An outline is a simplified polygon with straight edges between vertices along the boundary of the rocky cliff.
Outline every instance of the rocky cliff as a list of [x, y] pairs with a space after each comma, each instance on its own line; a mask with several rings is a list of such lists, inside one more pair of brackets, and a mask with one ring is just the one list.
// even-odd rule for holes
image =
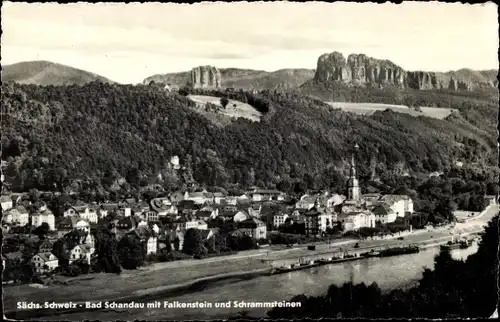
[[217, 68], [212, 66], [198, 66], [200, 67], [193, 68], [190, 73], [189, 85], [195, 88], [211, 88], [209, 89], [221, 88], [221, 74]]
[[333, 81], [340, 82], [355, 86], [374, 86], [378, 87], [393, 86], [400, 88], [411, 88], [420, 90], [437, 89], [447, 89], [461, 91], [473, 90], [477, 88], [486, 87], [493, 87], [498, 85], [496, 71], [474, 71], [466, 69], [444, 73], [436, 72], [414, 71], [406, 71], [399, 66], [388, 60], [382, 60], [369, 57], [363, 54], [350, 54], [347, 59], [339, 52], [328, 53], [321, 55], [318, 60], [314, 81], [319, 83]]

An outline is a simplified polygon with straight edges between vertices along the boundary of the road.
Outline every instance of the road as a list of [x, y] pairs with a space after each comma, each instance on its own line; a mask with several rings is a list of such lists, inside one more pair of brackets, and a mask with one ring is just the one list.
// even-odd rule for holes
[[354, 250], [355, 243], [359, 244], [359, 250], [389, 246], [401, 245], [406, 246], [413, 244], [422, 245], [450, 240], [452, 237], [465, 236], [471, 234], [479, 233], [487, 223], [499, 210], [498, 205], [491, 207], [481, 215], [475, 217], [464, 223], [458, 223], [453, 227], [430, 231], [423, 230], [415, 231], [413, 234], [405, 236], [403, 240], [398, 240], [397, 234], [393, 237], [380, 240], [345, 240], [328, 243], [317, 243], [315, 251], [307, 250], [307, 245], [300, 245], [290, 249], [282, 249], [281, 246], [271, 246], [258, 249], [239, 252], [238, 254], [220, 257], [215, 257], [198, 260], [194, 259], [161, 263], [155, 263], [140, 270], [153, 271], [168, 268], [189, 267], [222, 261], [235, 260], [245, 258], [252, 258], [270, 261], [296, 258], [327, 253], [350, 251]]

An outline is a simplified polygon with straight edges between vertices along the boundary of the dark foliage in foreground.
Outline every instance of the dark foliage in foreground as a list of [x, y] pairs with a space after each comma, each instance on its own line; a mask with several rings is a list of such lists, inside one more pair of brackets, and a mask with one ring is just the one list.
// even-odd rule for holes
[[426, 269], [418, 285], [407, 290], [396, 289], [387, 294], [383, 294], [375, 282], [371, 285], [347, 283], [341, 286], [331, 285], [326, 295], [316, 297], [300, 295], [294, 297], [289, 301], [299, 301], [303, 304], [301, 308], [275, 308], [268, 312], [268, 316], [273, 319], [280, 318], [354, 318], [453, 318], [466, 317], [475, 318], [479, 317], [486, 318], [491, 316], [497, 304], [498, 272], [499, 216], [497, 215], [490, 221], [483, 234], [477, 253], [469, 256], [465, 262], [452, 259], [448, 251], [442, 250], [435, 258], [434, 270]]

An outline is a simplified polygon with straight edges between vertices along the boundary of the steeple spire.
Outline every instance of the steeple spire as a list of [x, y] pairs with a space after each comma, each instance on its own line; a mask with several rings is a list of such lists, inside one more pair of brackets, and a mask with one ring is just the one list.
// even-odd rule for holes
[[350, 175], [348, 183], [348, 199], [351, 200], [359, 200], [360, 198], [360, 190], [357, 178], [356, 177], [356, 160], [357, 154], [359, 147], [360, 146], [356, 143], [354, 146], [354, 150], [351, 159]]

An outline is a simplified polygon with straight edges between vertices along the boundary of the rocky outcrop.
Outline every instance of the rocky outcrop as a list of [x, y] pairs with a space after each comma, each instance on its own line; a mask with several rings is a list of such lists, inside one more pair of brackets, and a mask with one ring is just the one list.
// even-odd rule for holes
[[190, 73], [189, 85], [195, 88], [201, 88], [210, 89], [221, 88], [221, 74], [217, 68], [212, 66], [198, 66], [200, 67], [193, 68]]
[[406, 74], [402, 68], [387, 60], [380, 60], [369, 57], [363, 54], [351, 54], [346, 60], [341, 53], [335, 52], [330, 54], [325, 54], [319, 57], [315, 76], [315, 80], [319, 82], [330, 81], [337, 81], [357, 85], [367, 85], [367, 84], [404, 86]]
[[379, 87], [390, 86], [394, 86], [400, 88], [411, 88], [420, 90], [439, 89], [446, 89], [458, 91], [468, 91], [480, 87], [492, 87], [497, 85], [496, 73], [492, 71], [474, 71], [465, 69], [454, 72], [441, 73], [437, 72], [414, 71], [406, 71], [399, 66], [388, 60], [382, 60], [369, 57], [363, 54], [350, 54], [347, 59], [339, 52], [328, 53], [321, 55], [318, 60], [316, 72], [314, 78], [314, 82], [325, 82], [334, 81], [355, 86], [375, 86]]

